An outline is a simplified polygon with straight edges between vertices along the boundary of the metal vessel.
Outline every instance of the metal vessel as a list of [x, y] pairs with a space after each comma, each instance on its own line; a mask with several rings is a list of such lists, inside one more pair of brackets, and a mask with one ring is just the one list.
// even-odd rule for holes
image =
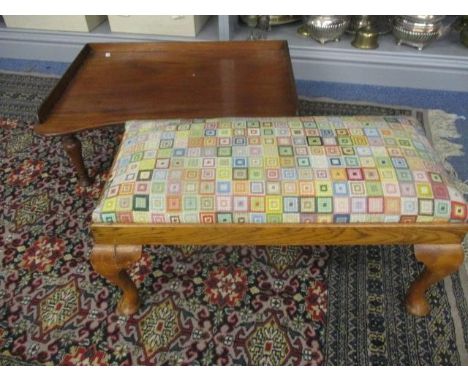
[[375, 31], [371, 25], [361, 28], [357, 31], [353, 40], [351, 44], [355, 47], [361, 49], [376, 49], [378, 46], [378, 42], [377, 42], [379, 34]]
[[323, 44], [330, 41], [339, 41], [340, 36], [344, 33], [348, 26], [350, 21], [350, 16], [303, 16], [304, 25], [307, 27], [310, 37]]
[[301, 25], [297, 30], [297, 34], [299, 37], [306, 38], [310, 38], [310, 33], [308, 27], [305, 25]]
[[[301, 16], [287, 15], [269, 15], [269, 25], [272, 26], [281, 25], [295, 22], [301, 20]], [[241, 15], [240, 17], [242, 21], [250, 27], [254, 27], [257, 26], [258, 21], [261, 16], [259, 15]]]
[[252, 28], [256, 27], [257, 25], [259, 16], [257, 15], [241, 15], [240, 18], [246, 25]]
[[366, 15], [361, 15], [357, 16], [351, 16], [350, 22], [348, 27], [345, 32], [351, 34], [355, 34], [359, 29], [367, 26], [371, 26], [374, 31], [380, 35], [391, 33], [392, 29], [392, 24], [393, 16], [389, 16], [373, 15], [372, 16]]
[[432, 24], [441, 22], [446, 16], [438, 15], [408, 15], [404, 16], [407, 20], [412, 21], [416, 23], [432, 23]]
[[443, 25], [442, 21], [445, 16], [396, 16], [393, 22], [393, 33], [398, 45], [404, 44], [421, 50], [432, 42], [442, 37], [450, 31], [450, 25]]
[[295, 22], [301, 20], [301, 16], [289, 15], [270, 15], [270, 24], [271, 26], [287, 24]]

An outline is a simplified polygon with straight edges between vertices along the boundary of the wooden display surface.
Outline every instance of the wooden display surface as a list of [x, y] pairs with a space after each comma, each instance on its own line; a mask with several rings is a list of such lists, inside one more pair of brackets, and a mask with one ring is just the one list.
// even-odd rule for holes
[[297, 113], [297, 98], [288, 47], [286, 41], [246, 41], [242, 42], [176, 42], [87, 44], [39, 109], [39, 124], [36, 128], [37, 133], [45, 135], [64, 135], [92, 128], [121, 123], [134, 119], [201, 118], [227, 116], [291, 116]]
[[128, 120], [233, 117], [256, 117], [293, 116], [297, 114], [298, 103], [287, 41], [244, 41], [240, 42], [167, 42], [145, 43], [106, 43], [85, 45], [63, 76], [45, 100], [38, 111], [39, 123], [35, 128], [36, 133], [47, 136], [61, 136], [64, 148], [75, 167], [80, 185], [89, 186], [92, 182], [84, 165], [80, 141], [76, 134], [89, 129], [124, 123]]

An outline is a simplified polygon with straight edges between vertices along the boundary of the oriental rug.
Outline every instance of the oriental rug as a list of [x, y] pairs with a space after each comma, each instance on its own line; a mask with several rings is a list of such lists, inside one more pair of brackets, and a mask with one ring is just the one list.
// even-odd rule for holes
[[[81, 188], [58, 139], [47, 139], [34, 134], [32, 127], [37, 107], [55, 82], [55, 78], [0, 73], [0, 273], [0, 365], [365, 365], [468, 365], [468, 280], [464, 269], [431, 289], [428, 295], [433, 309], [430, 317], [418, 318], [406, 314], [402, 301], [409, 284], [421, 271], [410, 246], [298, 247], [235, 247], [145, 246], [142, 260], [130, 271], [141, 292], [144, 303], [137, 315], [126, 318], [114, 314], [119, 292], [93, 271], [88, 260], [92, 244], [89, 232], [90, 219], [115, 151], [115, 136], [121, 126], [81, 133], [86, 164], [95, 180], [93, 187]], [[432, 112], [382, 106], [342, 103], [326, 100], [302, 100], [301, 114], [412, 114], [427, 125]]]

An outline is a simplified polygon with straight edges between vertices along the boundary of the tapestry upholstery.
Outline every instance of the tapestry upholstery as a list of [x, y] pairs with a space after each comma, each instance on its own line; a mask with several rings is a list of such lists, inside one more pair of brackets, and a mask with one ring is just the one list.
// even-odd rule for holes
[[462, 195], [452, 184], [418, 122], [414, 118], [399, 116], [370, 116], [328, 117], [249, 118], [235, 118], [175, 120], [129, 121], [108, 182], [98, 205], [93, 214], [93, 221], [105, 223], [338, 223], [397, 223], [464, 222], [467, 217], [467, 205]]

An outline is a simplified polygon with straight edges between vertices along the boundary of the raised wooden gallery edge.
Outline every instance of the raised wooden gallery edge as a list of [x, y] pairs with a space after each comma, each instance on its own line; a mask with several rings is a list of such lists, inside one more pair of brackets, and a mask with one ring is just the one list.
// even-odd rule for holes
[[145, 43], [98, 43], [86, 45], [40, 107], [38, 113], [40, 122], [34, 130], [41, 135], [61, 135], [74, 133], [93, 128], [118, 124], [137, 119], [208, 118], [235, 116], [251, 117], [296, 116], [298, 103], [287, 41], [232, 41], [228, 42], [167, 42]]
[[287, 41], [231, 41], [227, 42], [185, 42], [117, 43], [86, 44], [40, 107], [38, 113], [39, 123], [35, 128], [36, 133], [47, 136], [62, 136], [65, 148], [77, 172], [79, 184], [89, 186], [91, 181], [84, 165], [78, 133], [85, 130], [123, 123], [129, 120], [184, 118], [295, 116], [297, 112], [298, 103]]

